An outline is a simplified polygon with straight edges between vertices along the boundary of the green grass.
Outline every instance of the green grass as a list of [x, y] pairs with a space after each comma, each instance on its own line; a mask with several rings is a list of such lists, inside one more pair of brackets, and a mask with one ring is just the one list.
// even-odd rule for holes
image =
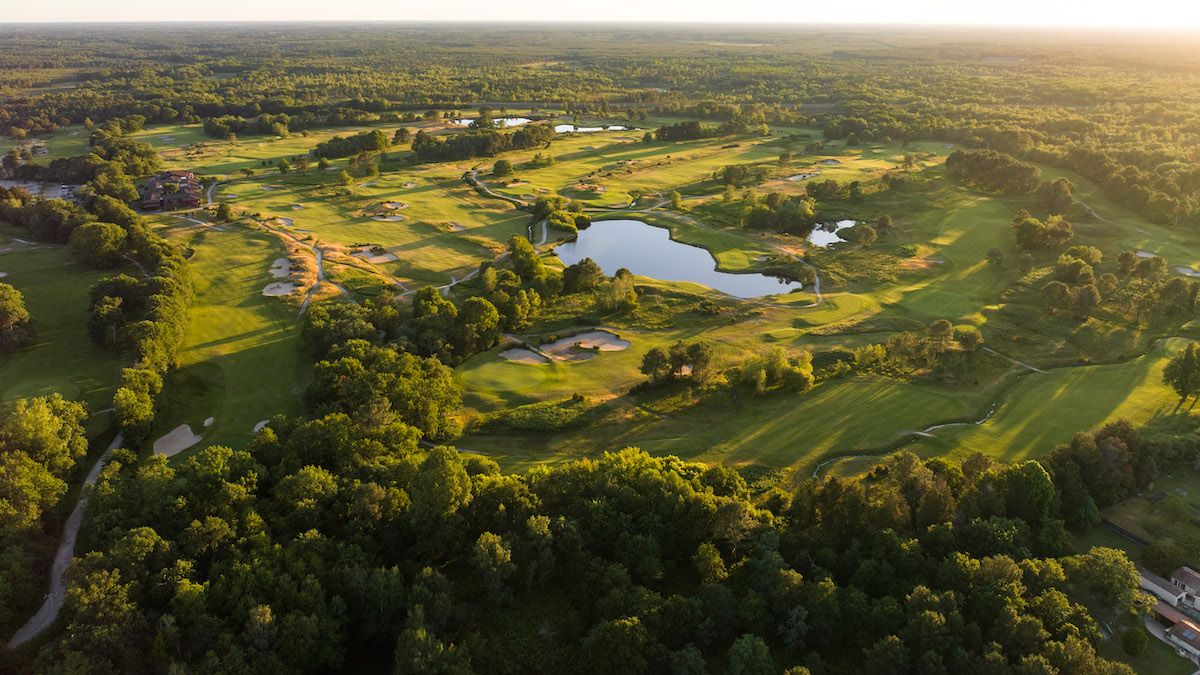
[[[1145, 490], [1145, 496], [1161, 491], [1167, 493], [1163, 501], [1152, 502], [1139, 495], [1132, 496], [1119, 503], [1105, 509], [1102, 515], [1120, 526], [1149, 541], [1161, 539], [1172, 539], [1186, 547], [1200, 535], [1200, 520], [1194, 517], [1196, 506], [1200, 501], [1200, 475], [1181, 466], [1169, 473], [1165, 473], [1156, 479], [1152, 488]], [[1182, 513], [1174, 512], [1166, 503], [1168, 498], [1183, 499], [1187, 504]]]
[[1152, 635], [1150, 635], [1147, 649], [1143, 654], [1136, 656], [1129, 655], [1120, 647], [1119, 636], [1101, 643], [1097, 651], [1101, 657], [1127, 664], [1137, 673], [1144, 675], [1191, 675], [1196, 672], [1196, 664], [1191, 661], [1176, 654], [1173, 648]]
[[[262, 288], [277, 279], [267, 272], [274, 260], [287, 254], [277, 239], [267, 233], [227, 224], [225, 232], [179, 224], [178, 220], [165, 218], [160, 222], [159, 233], [195, 251], [189, 263], [196, 291], [184, 343], [178, 356], [183, 370], [173, 374], [170, 383], [184, 390], [184, 402], [157, 422], [157, 432], [164, 433], [182, 423], [189, 423], [193, 431], [205, 435], [200, 447], [216, 444], [242, 447], [251, 438], [254, 425], [279, 413], [294, 414], [302, 410], [300, 396], [312, 363], [302, 353], [295, 316], [280, 299], [262, 296]], [[210, 416], [216, 419], [206, 430], [202, 423]]]
[[979, 450], [1007, 461], [1015, 461], [1044, 454], [1058, 444], [1067, 442], [1075, 433], [1096, 428], [1108, 421], [1123, 417], [1139, 424], [1175, 413], [1178, 396], [1161, 382], [1161, 373], [1167, 359], [1187, 343], [1184, 339], [1170, 338], [1162, 341], [1149, 353], [1125, 363], [1106, 365], [1058, 368], [1049, 375], [1030, 373], [1005, 392], [994, 416], [983, 424], [948, 428], [938, 431], [935, 439], [921, 441], [918, 446], [924, 455], [949, 454], [957, 458]]
[[[110, 352], [96, 347], [86, 334], [90, 287], [104, 276], [121, 270], [100, 272], [85, 268], [71, 260], [67, 247], [49, 244], [19, 245], [0, 255], [0, 270], [8, 274], [0, 282], [12, 285], [23, 294], [26, 307], [33, 319], [36, 336], [33, 343], [15, 354], [0, 357], [0, 399], [7, 401], [58, 392], [66, 398], [86, 402], [92, 412], [108, 408], [122, 368], [130, 365], [132, 358], [126, 354]], [[4, 225], [4, 233], [20, 238], [21, 232]]]
[[485, 362], [477, 359], [479, 362], [461, 370], [458, 375], [462, 383], [471, 389], [488, 392], [503, 392], [525, 390], [542, 384], [548, 377], [547, 371], [551, 369], [552, 365], [537, 365], [518, 363], [505, 360], [489, 360]]
[[35, 142], [48, 150], [47, 154], [34, 156], [32, 163], [47, 166], [51, 160], [76, 156], [86, 153], [89, 149], [88, 140], [91, 132], [87, 130], [81, 125], [74, 125], [60, 128], [51, 133], [32, 136], [19, 140], [6, 137], [0, 138], [0, 155], [6, 154], [13, 148], [24, 148]]

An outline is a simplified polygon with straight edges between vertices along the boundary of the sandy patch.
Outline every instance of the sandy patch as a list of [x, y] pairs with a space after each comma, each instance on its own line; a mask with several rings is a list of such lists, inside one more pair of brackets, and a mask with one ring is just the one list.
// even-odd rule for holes
[[260, 186], [261, 189], [265, 191], [271, 191], [275, 189], [270, 186]]
[[767, 261], [770, 259], [769, 256], [762, 255], [764, 256], [758, 256], [753, 259], [756, 261], [760, 261], [758, 262]]
[[297, 204], [293, 204], [292, 203], [291, 208], [295, 210], [303, 210], [305, 207], [303, 205]]
[[795, 175], [787, 178], [788, 181], [799, 181], [804, 180], [818, 176], [821, 172], [814, 172], [812, 173], [804, 173]]
[[540, 193], [549, 193], [550, 191], [549, 189], [545, 188], [537, 188], [536, 191]]
[[530, 183], [527, 181], [514, 181], [507, 184], [508, 187], [515, 187], [527, 185]]
[[585, 350], [608, 351], [620, 351], [626, 349], [632, 344], [628, 341], [620, 339], [614, 334], [607, 331], [591, 331], [560, 339], [554, 342], [539, 346], [540, 350], [562, 360], [581, 361], [593, 358], [596, 354], [591, 351], [574, 351], [575, 347]]
[[295, 291], [297, 287], [294, 282], [275, 282], [266, 286], [263, 290], [263, 296], [276, 297], [287, 295]]
[[153, 447], [153, 453], [170, 457], [200, 442], [204, 437], [194, 434], [188, 424], [182, 424], [155, 441]]
[[583, 146], [583, 149], [588, 150], [596, 150], [597, 148], [597, 146]]
[[370, 182], [364, 183], [359, 186], [362, 187], [366, 187], [373, 186], [379, 183], [377, 182], [379, 181], [372, 181]]
[[627, 137], [621, 136], [623, 137], [614, 137], [613, 140], [626, 141], [635, 141], [638, 140], [631, 137]]
[[825, 159], [820, 161], [821, 164], [828, 165], [834, 165], [842, 163], [839, 160], [830, 158], [831, 159]]
[[274, 276], [278, 278], [286, 277], [291, 273], [290, 264], [290, 260], [287, 258], [278, 258], [273, 264], [269, 272]]
[[549, 363], [548, 359], [541, 355], [524, 348], [510, 348], [500, 353], [500, 356], [510, 361], [535, 365]]
[[1177, 266], [1175, 269], [1182, 274], [1189, 277], [1200, 277], [1200, 273], [1191, 267], [1187, 266]]
[[276, 219], [280, 224], [286, 227], [291, 227], [294, 225], [294, 221], [289, 218], [280, 217]]
[[383, 205], [385, 208], [392, 209], [403, 209], [408, 208], [409, 204], [401, 202], [384, 202]]
[[449, 227], [450, 231], [455, 232], [463, 231], [467, 228], [455, 222], [450, 222]]
[[4, 272], [0, 272], [0, 278], [6, 278], [8, 275], [8, 273]]
[[362, 259], [369, 263], [378, 264], [389, 262], [398, 259], [395, 254], [388, 252], [381, 254], [376, 254], [371, 246], [363, 247], [358, 251], [351, 255]]
[[522, 194], [521, 197], [523, 199], [536, 199], [536, 196], [532, 194]]
[[234, 199], [238, 198], [238, 195], [233, 193], [220, 193], [219, 197], [227, 199]]
[[373, 216], [373, 220], [379, 221], [392, 222], [400, 222], [406, 219], [404, 216]]
[[937, 259], [925, 258], [909, 258], [903, 260], [899, 263], [902, 269], [909, 270], [920, 270], [927, 269], [933, 265], [945, 262]]
[[1151, 258], [1156, 257], [1156, 254], [1152, 252], [1143, 250], [1138, 250], [1135, 255], [1140, 258]]
[[160, 135], [158, 138], [163, 141], [174, 141], [178, 139], [174, 136], [166, 135]]
[[254, 425], [253, 432], [257, 433], [267, 426], [270, 420], [262, 420]]
[[402, 185], [402, 187], [407, 188], [409, 189], [418, 187], [418, 184], [414, 182], [407, 182]]
[[204, 421], [203, 426], [207, 428], [208, 427], [212, 426], [212, 425], [215, 421], [215, 417], [210, 416]]

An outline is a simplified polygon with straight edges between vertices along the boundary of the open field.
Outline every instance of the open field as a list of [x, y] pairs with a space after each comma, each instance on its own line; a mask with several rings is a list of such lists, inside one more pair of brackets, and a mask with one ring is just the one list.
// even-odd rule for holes
[[131, 364], [128, 355], [103, 350], [92, 343], [86, 333], [90, 287], [105, 275], [123, 271], [137, 273], [134, 269], [100, 272], [87, 269], [73, 262], [66, 247], [49, 244], [20, 244], [11, 240], [12, 235], [20, 239], [21, 231], [4, 224], [0, 228], [0, 236], [10, 237], [7, 243], [0, 243], [0, 271], [7, 274], [1, 281], [13, 286], [23, 294], [26, 307], [32, 317], [36, 334], [34, 342], [17, 353], [0, 358], [0, 399], [6, 401], [58, 392], [66, 398], [86, 402], [92, 412], [108, 408], [122, 368]]
[[[301, 411], [300, 395], [309, 375], [311, 360], [304, 356], [298, 340], [299, 328], [292, 308], [278, 299], [262, 296], [263, 287], [278, 279], [268, 272], [273, 262], [285, 254], [282, 244], [271, 234], [229, 224], [221, 231], [195, 226], [164, 216], [159, 233], [194, 251], [190, 263], [196, 294], [185, 339], [179, 355], [182, 368], [167, 381], [187, 394], [172, 407], [168, 396], [167, 410], [156, 423], [156, 437], [185, 422], [205, 439], [191, 450], [209, 445], [245, 446], [256, 423], [279, 414], [295, 414]], [[213, 424], [205, 429], [204, 420], [213, 416]], [[186, 450], [178, 459], [192, 454]]]

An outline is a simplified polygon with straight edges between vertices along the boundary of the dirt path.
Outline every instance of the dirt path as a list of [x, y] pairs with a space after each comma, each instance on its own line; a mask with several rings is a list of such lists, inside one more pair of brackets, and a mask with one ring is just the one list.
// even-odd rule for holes
[[1025, 368], [1035, 372], [1048, 375], [1053, 373], [1039, 369], [1028, 364], [1017, 360], [1000, 353], [989, 347], [983, 347], [982, 350], [1008, 360], [1014, 364]]
[[519, 208], [529, 206], [529, 202], [519, 199], [511, 197], [495, 192], [478, 179], [479, 169], [474, 169], [467, 174], [466, 181], [471, 185], [488, 196], [508, 202]]
[[134, 258], [126, 254], [123, 254], [123, 258], [134, 265], [144, 276], [146, 278], [150, 278], [151, 274], [147, 271], [141, 263]]
[[8, 647], [13, 648], [26, 642], [42, 632], [56, 620], [63, 601], [65, 587], [64, 574], [72, 562], [77, 537], [87, 502], [87, 487], [94, 484], [111, 451], [121, 446], [123, 439], [122, 435], [118, 434], [86, 476], [84, 488], [75, 507], [65, 524], [61, 541], [52, 567], [50, 586], [43, 605], [38, 611], [25, 625], [20, 628], [8, 642]]

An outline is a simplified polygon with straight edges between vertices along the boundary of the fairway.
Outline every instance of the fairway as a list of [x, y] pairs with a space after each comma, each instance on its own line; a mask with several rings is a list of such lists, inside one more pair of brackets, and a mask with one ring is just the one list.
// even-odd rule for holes
[[460, 372], [459, 377], [469, 388], [485, 392], [502, 392], [524, 390], [541, 385], [548, 377], [546, 371], [550, 366], [518, 363], [507, 361], [488, 361], [473, 367], [468, 367]]

